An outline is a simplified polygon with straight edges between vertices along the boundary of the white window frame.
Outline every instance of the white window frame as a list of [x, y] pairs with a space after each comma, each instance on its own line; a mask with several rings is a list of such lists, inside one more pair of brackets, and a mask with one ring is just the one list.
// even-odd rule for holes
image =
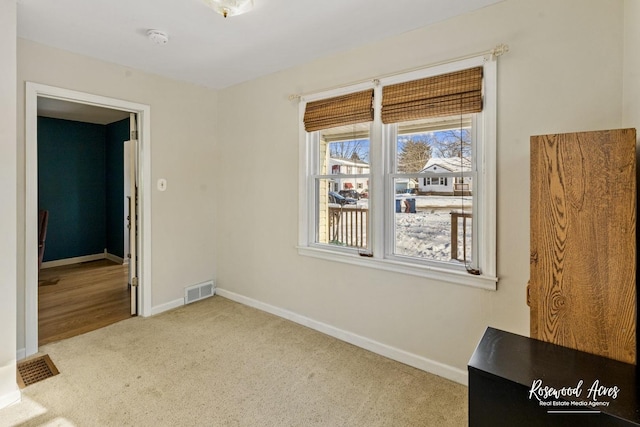
[[[383, 78], [368, 82], [305, 96], [301, 100], [299, 108], [300, 140], [299, 161], [299, 226], [298, 251], [300, 255], [418, 276], [430, 279], [491, 290], [497, 290], [496, 249], [496, 158], [497, 62], [488, 55], [475, 57]], [[382, 144], [383, 133], [388, 131], [389, 127], [381, 123], [380, 114], [382, 91], [383, 86], [457, 71], [483, 65], [483, 111], [475, 115], [482, 123], [474, 123], [474, 132], [480, 132], [475, 137], [483, 142], [474, 151], [477, 168], [478, 194], [474, 202], [474, 229], [474, 243], [480, 275], [473, 275], [462, 269], [458, 269], [445, 263], [441, 266], [417, 262], [410, 259], [390, 256], [384, 241], [389, 241], [393, 219], [393, 203], [389, 203], [389, 197], [394, 197], [394, 189], [387, 176], [391, 162], [389, 150]], [[370, 154], [369, 211], [371, 256], [365, 256], [354, 249], [315, 244], [315, 186], [313, 178], [315, 155], [312, 151], [314, 146], [312, 139], [317, 138], [318, 132], [308, 133], [304, 130], [303, 119], [307, 102], [365, 90], [374, 87], [375, 115], [370, 134]]]
[[436, 178], [437, 178], [437, 182], [435, 182], [431, 181], [429, 185], [433, 185], [444, 186], [448, 185], [448, 182], [447, 177], [439, 176], [435, 177], [426, 177], [427, 179], [432, 180]]
[[[372, 177], [370, 169], [368, 174], [354, 173], [354, 166], [344, 165], [345, 172], [342, 172], [343, 165], [335, 175], [332, 171], [324, 171], [330, 173], [323, 173], [319, 170], [321, 161], [318, 157], [321, 131], [306, 134], [306, 142], [309, 152], [307, 171], [307, 185], [306, 194], [309, 199], [309, 226], [307, 242], [312, 246], [328, 249], [330, 248], [345, 253], [351, 253], [370, 252], [370, 250], [360, 248], [336, 246], [330, 246], [325, 243], [315, 243], [318, 232], [318, 224], [316, 200], [318, 200], [317, 187], [317, 180], [322, 180], [365, 179], [369, 181]], [[336, 181], [335, 186], [331, 191], [338, 192], [343, 189], [339, 187]], [[371, 226], [370, 223], [367, 232], [367, 236], [370, 236]], [[370, 209], [366, 214], [370, 216]], [[369, 242], [368, 247], [372, 248]]]
[[[385, 248], [385, 257], [389, 259], [406, 260], [420, 264], [440, 266], [453, 270], [466, 271], [466, 267], [478, 269], [477, 262], [469, 266], [425, 259], [413, 258], [409, 256], [394, 254], [395, 238], [394, 232], [395, 218], [394, 214], [395, 204], [395, 195], [390, 191], [395, 188], [394, 180], [398, 178], [407, 178], [415, 176], [424, 177], [431, 180], [431, 186], [447, 186], [449, 176], [454, 178], [453, 173], [441, 168], [443, 172], [436, 172], [434, 176], [429, 177], [424, 175], [434, 172], [405, 174], [397, 172], [394, 160], [397, 159], [397, 139], [398, 135], [397, 124], [384, 125], [385, 146], [388, 153], [385, 174], [386, 184], [389, 191], [384, 195], [386, 199]], [[470, 120], [471, 124], [472, 166], [471, 177], [475, 181], [479, 175], [475, 165], [481, 168], [477, 159], [479, 134], [482, 133], [482, 120], [478, 120], [478, 114], [474, 114]], [[481, 195], [476, 194], [473, 205], [472, 218], [478, 218], [478, 212], [476, 208], [476, 202]], [[479, 248], [479, 239], [473, 238], [473, 253], [478, 254]], [[478, 227], [477, 223], [472, 221], [473, 235], [476, 235]]]

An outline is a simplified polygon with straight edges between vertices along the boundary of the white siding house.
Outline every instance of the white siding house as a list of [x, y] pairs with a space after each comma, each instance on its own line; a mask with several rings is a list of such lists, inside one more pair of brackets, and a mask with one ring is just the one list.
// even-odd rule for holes
[[472, 186], [471, 177], [465, 177], [461, 176], [462, 171], [471, 171], [471, 165], [468, 158], [431, 158], [420, 173], [422, 174], [419, 180], [419, 194], [426, 194], [453, 195], [466, 194], [470, 194], [472, 190]]
[[[334, 158], [330, 157], [328, 166], [329, 170], [332, 175], [344, 175], [359, 174], [366, 175], [370, 173], [369, 164], [362, 161]], [[360, 193], [363, 192], [368, 191], [369, 182], [368, 177], [336, 177], [332, 182], [332, 191], [348, 190], [353, 189]]]

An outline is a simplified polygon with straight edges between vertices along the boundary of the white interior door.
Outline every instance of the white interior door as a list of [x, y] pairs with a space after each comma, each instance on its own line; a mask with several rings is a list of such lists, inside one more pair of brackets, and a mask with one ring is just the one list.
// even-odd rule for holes
[[[128, 265], [130, 260], [129, 256], [130, 252], [129, 239], [130, 241], [130, 223], [129, 225], [130, 217], [130, 191], [131, 187], [130, 166], [130, 141], [123, 141], [123, 220], [122, 224], [123, 228], [122, 230], [123, 234], [123, 263]], [[129, 284], [131, 277], [129, 273], [128, 282]]]
[[131, 295], [131, 315], [138, 315], [139, 286], [138, 288], [138, 184], [137, 143], [137, 125], [136, 114], [130, 114], [130, 131], [131, 139], [125, 142], [124, 156], [125, 162], [125, 181], [128, 181], [129, 187], [126, 194], [128, 202], [128, 215], [127, 215], [129, 234], [128, 238], [129, 278], [129, 283]]

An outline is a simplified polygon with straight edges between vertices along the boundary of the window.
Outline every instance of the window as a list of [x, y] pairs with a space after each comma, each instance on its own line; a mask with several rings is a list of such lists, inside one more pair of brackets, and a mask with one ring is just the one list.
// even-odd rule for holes
[[[423, 178], [424, 186], [433, 186], [431, 185], [440, 186], [446, 186], [448, 185], [448, 181], [447, 177], [426, 177], [428, 178]], [[426, 193], [427, 192], [429, 191], [425, 189]]]
[[491, 289], [496, 287], [495, 246], [495, 137], [496, 83], [495, 61], [479, 57], [386, 78], [308, 97], [301, 102], [301, 135], [299, 252], [303, 254]]
[[473, 116], [468, 114], [451, 117], [417, 120], [388, 125], [388, 145], [391, 149], [392, 162], [388, 178], [393, 181], [394, 188], [401, 188], [421, 181], [426, 184], [417, 187], [417, 196], [406, 191], [396, 195], [395, 203], [409, 204], [409, 210], [395, 208], [394, 221], [389, 227], [392, 238], [388, 240], [387, 256], [418, 262], [431, 261], [441, 263], [450, 263], [454, 267], [476, 268], [473, 261], [473, 230], [472, 213], [474, 196], [471, 190], [465, 192], [453, 185], [454, 181], [466, 179], [471, 183], [473, 172], [473, 155], [471, 133]]
[[366, 191], [369, 180], [369, 153], [370, 141], [369, 124], [361, 123], [320, 130], [314, 133], [311, 142], [313, 146], [314, 162], [311, 174], [314, 198], [314, 215], [315, 221], [314, 240], [315, 244], [346, 248], [369, 249], [369, 244], [369, 209], [365, 199], [359, 200], [358, 193], [353, 187]]

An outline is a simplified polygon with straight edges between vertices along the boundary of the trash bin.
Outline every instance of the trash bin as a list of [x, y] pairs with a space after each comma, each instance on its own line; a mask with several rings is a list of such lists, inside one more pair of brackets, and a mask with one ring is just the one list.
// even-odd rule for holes
[[[406, 212], [411, 213], [416, 213], [416, 198], [408, 198], [404, 199], [395, 199], [395, 212], [398, 213]], [[408, 203], [408, 209], [406, 208]]]
[[409, 204], [409, 213], [416, 213], [416, 199], [414, 198], [409, 198], [407, 199], [406, 199]]

